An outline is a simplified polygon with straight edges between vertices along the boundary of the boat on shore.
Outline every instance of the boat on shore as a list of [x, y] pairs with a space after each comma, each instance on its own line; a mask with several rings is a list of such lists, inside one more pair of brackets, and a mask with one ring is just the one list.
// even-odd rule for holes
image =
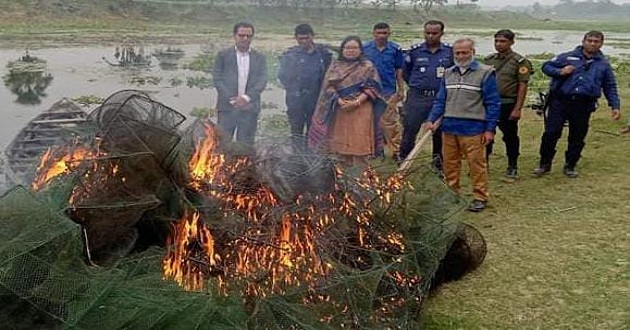
[[64, 144], [69, 141], [85, 128], [89, 121], [87, 112], [79, 105], [70, 99], [63, 98], [48, 109], [35, 117], [19, 132], [5, 150], [4, 155], [5, 161], [3, 172], [7, 183], [24, 184], [27, 178], [34, 173], [41, 155], [51, 147]]

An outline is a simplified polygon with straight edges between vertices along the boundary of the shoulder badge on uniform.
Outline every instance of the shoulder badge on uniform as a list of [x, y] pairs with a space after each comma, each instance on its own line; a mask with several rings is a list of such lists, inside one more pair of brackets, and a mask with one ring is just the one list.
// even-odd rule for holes
[[421, 43], [415, 43], [417, 44], [413, 44], [410, 46], [410, 50], [413, 50], [418, 48], [423, 44]]
[[521, 66], [518, 71], [520, 75], [521, 74], [527, 74], [529, 72], [529, 68], [525, 66]]

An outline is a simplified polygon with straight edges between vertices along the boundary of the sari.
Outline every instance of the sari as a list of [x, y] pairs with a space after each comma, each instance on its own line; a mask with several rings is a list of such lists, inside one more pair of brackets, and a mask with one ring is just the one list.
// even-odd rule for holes
[[[313, 150], [345, 156], [360, 157], [378, 156], [382, 154], [384, 144], [382, 127], [378, 123], [387, 105], [381, 94], [380, 78], [374, 65], [369, 60], [358, 60], [354, 61], [336, 61], [332, 63], [325, 76], [318, 102], [311, 121], [311, 126], [308, 132], [308, 147]], [[368, 101], [353, 109], [342, 109], [338, 103], [338, 99], [356, 99], [362, 92], [369, 96]]]

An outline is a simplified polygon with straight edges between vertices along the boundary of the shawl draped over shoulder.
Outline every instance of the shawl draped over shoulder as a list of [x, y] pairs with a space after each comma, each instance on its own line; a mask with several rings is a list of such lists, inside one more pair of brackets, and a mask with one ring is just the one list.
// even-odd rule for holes
[[336, 111], [340, 111], [338, 99], [353, 99], [365, 92], [373, 106], [374, 120], [374, 154], [378, 157], [383, 151], [383, 132], [378, 122], [385, 110], [387, 105], [381, 94], [381, 82], [375, 67], [369, 60], [358, 60], [356, 61], [337, 61], [333, 62], [325, 75], [317, 105], [311, 120], [311, 126], [308, 132], [308, 146], [313, 150], [325, 150], [329, 132], [335, 118]]

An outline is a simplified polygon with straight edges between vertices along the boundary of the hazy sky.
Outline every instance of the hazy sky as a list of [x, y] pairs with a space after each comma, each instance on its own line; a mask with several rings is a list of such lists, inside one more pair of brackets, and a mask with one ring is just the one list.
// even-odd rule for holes
[[[558, 3], [558, 0], [479, 0], [478, 4], [483, 7], [502, 7], [510, 5], [519, 6], [525, 6], [534, 4], [536, 1], [543, 5], [553, 5]], [[630, 0], [612, 0], [613, 3], [621, 4], [630, 3]], [[576, 0], [580, 2], [584, 0]], [[455, 1], [449, 1], [450, 3]]]

